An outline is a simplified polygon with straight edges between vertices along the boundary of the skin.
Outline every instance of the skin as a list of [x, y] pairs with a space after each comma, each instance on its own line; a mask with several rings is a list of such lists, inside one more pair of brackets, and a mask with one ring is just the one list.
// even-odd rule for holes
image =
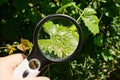
[[[13, 76], [13, 72], [16, 67], [23, 61], [24, 57], [24, 55], [20, 54], [16, 54], [12, 55], [5, 57], [0, 58], [0, 80], [20, 80], [18, 79]], [[45, 77], [33, 77], [29, 78], [29, 80], [51, 80], [49, 78]], [[27, 79], [22, 79], [25, 80]]]

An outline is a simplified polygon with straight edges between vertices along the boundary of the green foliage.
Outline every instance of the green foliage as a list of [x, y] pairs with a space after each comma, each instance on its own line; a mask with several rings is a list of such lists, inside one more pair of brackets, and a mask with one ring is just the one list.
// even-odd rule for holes
[[76, 48], [78, 44], [79, 38], [77, 34], [76, 33], [76, 29], [75, 25], [69, 26], [58, 25], [57, 23], [57, 25], [52, 22], [53, 21], [50, 21], [46, 22], [43, 26], [44, 31], [49, 34], [50, 38], [51, 39], [39, 39], [38, 42], [40, 46], [40, 47], [44, 53], [48, 54], [49, 57], [52, 53], [55, 55], [59, 58], [65, 58], [73, 53], [73, 52]]
[[58, 9], [56, 13], [67, 13], [68, 14], [69, 13], [69, 9], [67, 8], [73, 8], [71, 9], [70, 9], [72, 14], [71, 17], [74, 13], [76, 16], [76, 11], [77, 13], [80, 17], [76, 20], [79, 21], [82, 17], [82, 21], [83, 20], [85, 24], [88, 28], [93, 34], [93, 35], [97, 35], [95, 34], [99, 33], [99, 24], [98, 26], [99, 22], [99, 21], [96, 15], [95, 16], [96, 12], [93, 8], [88, 8], [90, 7], [83, 9], [85, 10], [82, 10], [78, 7], [77, 6], [75, 3], [76, 2], [71, 2], [67, 4]]
[[96, 12], [94, 9], [90, 8], [85, 8], [84, 11], [84, 16], [82, 16], [82, 20], [83, 20], [85, 24], [91, 32], [95, 35], [98, 33], [99, 33], [99, 25], [98, 27], [99, 22], [98, 18], [95, 16]]
[[[58, 13], [66, 14], [76, 19], [76, 20], [81, 26], [83, 30], [84, 36], [84, 43], [81, 52], [75, 57], [73, 61], [69, 61], [65, 63], [57, 64], [56, 64], [49, 66], [43, 70], [43, 75], [49, 76], [51, 80], [119, 80], [120, 78], [118, 75], [120, 75], [120, 0], [0, 0], [0, 52], [0, 56], [5, 56], [14, 53], [18, 52], [22, 52], [27, 53], [27, 50], [31, 49], [32, 43], [31, 45], [32, 40], [33, 32], [36, 25], [40, 19], [50, 14], [60, 14]], [[46, 27], [45, 31], [50, 35], [53, 33], [49, 27]], [[45, 46], [49, 43], [49, 39], [46, 43], [43, 39], [42, 45], [44, 41]], [[61, 30], [67, 32], [67, 29], [63, 30], [59, 28], [59, 30]], [[74, 31], [74, 28], [70, 28], [71, 31]], [[26, 40], [21, 40], [21, 38], [28, 39]], [[60, 45], [64, 47], [69, 45]], [[48, 26], [53, 25], [51, 22]], [[73, 41], [74, 43], [77, 41]], [[63, 41], [65, 44], [66, 42]], [[46, 48], [48, 48], [47, 45]]]

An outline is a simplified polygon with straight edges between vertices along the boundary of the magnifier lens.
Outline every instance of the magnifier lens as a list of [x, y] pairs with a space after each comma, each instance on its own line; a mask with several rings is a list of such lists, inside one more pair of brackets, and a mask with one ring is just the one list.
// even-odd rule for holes
[[39, 47], [42, 52], [44, 56], [51, 60], [59, 60], [64, 59], [68, 57], [73, 54], [77, 47], [79, 42], [79, 36], [77, 28], [74, 23], [70, 20], [66, 18], [62, 17], [54, 17], [56, 18], [51, 18], [45, 22], [43, 24], [40, 30], [39, 29], [38, 43]]

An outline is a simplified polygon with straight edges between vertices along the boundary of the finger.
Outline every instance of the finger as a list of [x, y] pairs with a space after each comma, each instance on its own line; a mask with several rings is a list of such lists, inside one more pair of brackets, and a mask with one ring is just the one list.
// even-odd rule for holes
[[3, 58], [4, 60], [2, 61], [5, 61], [5, 64], [10, 67], [14, 68], [20, 64], [23, 60], [25, 56], [22, 54], [14, 54]]
[[45, 77], [34, 77], [32, 78], [28, 79], [30, 80], [51, 80], [49, 78]]

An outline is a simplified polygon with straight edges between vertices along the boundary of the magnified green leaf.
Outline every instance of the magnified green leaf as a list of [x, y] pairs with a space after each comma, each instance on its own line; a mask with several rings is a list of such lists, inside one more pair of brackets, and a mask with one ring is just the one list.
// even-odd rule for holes
[[51, 21], [47, 21], [49, 22], [46, 22], [43, 26], [44, 31], [49, 34], [50, 38], [51, 39], [39, 39], [38, 42], [40, 47], [43, 52], [44, 53], [49, 57], [53, 56], [51, 57], [61, 58], [65, 58], [73, 53], [76, 48], [78, 44], [79, 37], [76, 31], [76, 29], [75, 25], [73, 25], [69, 27], [64, 26], [57, 24], [55, 24]]

